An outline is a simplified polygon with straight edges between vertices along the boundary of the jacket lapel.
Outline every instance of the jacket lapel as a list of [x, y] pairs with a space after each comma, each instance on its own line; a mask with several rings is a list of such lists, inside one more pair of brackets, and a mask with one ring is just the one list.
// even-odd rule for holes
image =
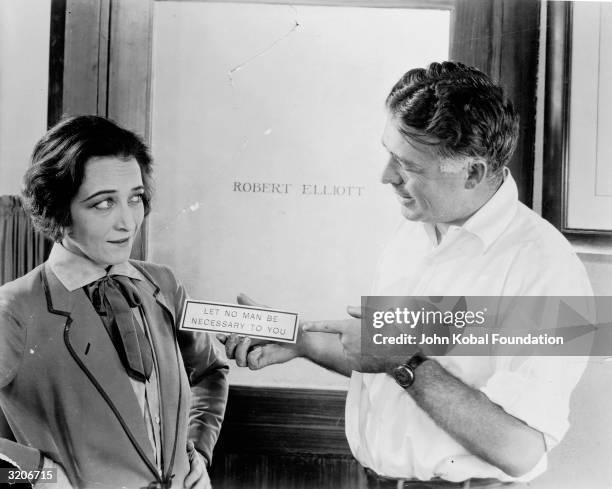
[[94, 385], [122, 426], [126, 434], [143, 460], [158, 478], [154, 462], [154, 454], [148, 437], [143, 415], [135, 393], [108, 334], [102, 322], [82, 288], [70, 293], [57, 278], [49, 266], [44, 267], [45, 292], [49, 312], [66, 317], [66, 324], [64, 332], [64, 341], [71, 355], [84, 373]]

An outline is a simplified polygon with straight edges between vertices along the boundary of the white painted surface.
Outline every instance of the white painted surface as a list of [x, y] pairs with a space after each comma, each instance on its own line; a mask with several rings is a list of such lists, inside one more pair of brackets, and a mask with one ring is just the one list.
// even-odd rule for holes
[[22, 177], [29, 164], [29, 158], [35, 143], [45, 133], [47, 120], [48, 75], [49, 65], [50, 0], [0, 0], [0, 195], [20, 193]]
[[[378, 183], [387, 156], [379, 141], [385, 121], [384, 101], [390, 89], [406, 70], [448, 58], [449, 15], [448, 11], [183, 2], [159, 2], [155, 3], [153, 81], [152, 148], [156, 161], [157, 196], [151, 217], [150, 259], [169, 264], [186, 283], [194, 299], [231, 302], [240, 291], [269, 306], [299, 312], [307, 319], [344, 318], [347, 304], [357, 304], [369, 290], [379, 251], [401, 214], [390, 189]], [[234, 368], [231, 373], [233, 383], [345, 388], [346, 380], [302, 360], [256, 372]], [[250, 193], [233, 191], [235, 182], [290, 184], [287, 193]], [[344, 187], [345, 196], [307, 195], [303, 186], [312, 184]], [[351, 198], [346, 196], [348, 186], [354, 187]]]

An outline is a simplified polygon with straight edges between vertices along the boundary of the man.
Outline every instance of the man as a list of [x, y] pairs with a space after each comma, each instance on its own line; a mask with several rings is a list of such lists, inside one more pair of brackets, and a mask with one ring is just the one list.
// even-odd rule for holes
[[[380, 258], [372, 295], [430, 296], [592, 296], [592, 291], [584, 269], [566, 239], [550, 225], [518, 201], [517, 187], [507, 167], [518, 138], [518, 116], [501, 89], [479, 70], [458, 63], [446, 62], [408, 71], [393, 88], [387, 99], [388, 119], [381, 141], [390, 155], [381, 180], [395, 191], [404, 219]], [[569, 397], [584, 368], [583, 363], [548, 357], [426, 357], [407, 346], [405, 360], [361, 355], [359, 320], [305, 322], [296, 347], [276, 344], [255, 345], [249, 338], [228, 337], [225, 350], [241, 365], [256, 368], [301, 356], [351, 377], [346, 407], [346, 434], [354, 456], [367, 469], [374, 487], [407, 485], [415, 480], [430, 481], [428, 487], [450, 487], [446, 481], [476, 485], [499, 481], [531, 480], [546, 469], [546, 452], [558, 443], [568, 429]], [[359, 310], [349, 307], [349, 314], [359, 317]], [[408, 375], [397, 376], [398, 368]]]

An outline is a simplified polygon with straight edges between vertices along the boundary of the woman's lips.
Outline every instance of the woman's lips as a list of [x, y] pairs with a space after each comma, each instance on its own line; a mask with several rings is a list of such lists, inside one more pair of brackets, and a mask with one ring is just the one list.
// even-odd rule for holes
[[116, 240], [108, 240], [109, 243], [117, 245], [124, 245], [128, 243], [129, 243], [130, 238], [129, 237], [125, 237], [127, 238]]

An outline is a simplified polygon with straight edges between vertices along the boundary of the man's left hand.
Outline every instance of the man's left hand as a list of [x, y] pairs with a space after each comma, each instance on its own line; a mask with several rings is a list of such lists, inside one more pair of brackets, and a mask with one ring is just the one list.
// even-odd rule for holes
[[194, 448], [192, 442], [188, 442], [188, 450], [190, 462], [190, 470], [184, 481], [184, 489], [212, 489], [211, 481], [208, 474], [204, 457]]

